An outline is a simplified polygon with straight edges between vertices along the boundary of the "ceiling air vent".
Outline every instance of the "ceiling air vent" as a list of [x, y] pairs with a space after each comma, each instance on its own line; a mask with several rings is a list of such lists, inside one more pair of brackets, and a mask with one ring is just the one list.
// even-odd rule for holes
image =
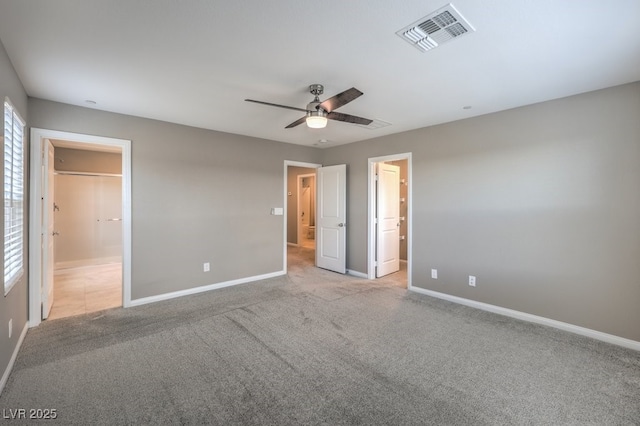
[[441, 44], [453, 39], [458, 38], [475, 30], [468, 21], [467, 22], [452, 4], [448, 4], [434, 12], [395, 33], [421, 51], [425, 52], [434, 48]]

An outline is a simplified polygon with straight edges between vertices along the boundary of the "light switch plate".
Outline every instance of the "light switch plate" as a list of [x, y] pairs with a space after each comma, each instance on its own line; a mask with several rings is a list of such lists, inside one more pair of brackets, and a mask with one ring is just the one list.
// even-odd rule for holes
[[271, 215], [283, 215], [283, 208], [272, 208], [271, 211]]

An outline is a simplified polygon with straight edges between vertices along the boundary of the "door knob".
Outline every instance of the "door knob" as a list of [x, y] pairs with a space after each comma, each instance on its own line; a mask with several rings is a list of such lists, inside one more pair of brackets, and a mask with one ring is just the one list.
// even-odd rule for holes
[[59, 234], [59, 232], [55, 231], [53, 231], [52, 234], [52, 236], [58, 236]]
[[343, 227], [347, 224], [345, 223], [340, 223], [339, 222], [338, 227]]

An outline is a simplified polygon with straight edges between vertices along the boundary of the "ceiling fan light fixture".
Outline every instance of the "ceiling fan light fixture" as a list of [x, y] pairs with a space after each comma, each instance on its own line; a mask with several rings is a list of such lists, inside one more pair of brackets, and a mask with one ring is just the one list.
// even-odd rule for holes
[[323, 93], [323, 86], [319, 84], [314, 84], [309, 86], [310, 93], [314, 96], [314, 100], [307, 104], [306, 109], [299, 108], [250, 99], [245, 99], [245, 101], [270, 106], [305, 112], [306, 114], [295, 121], [286, 126], [285, 129], [293, 128], [302, 124], [306, 123], [309, 128], [321, 129], [326, 127], [328, 119], [360, 125], [367, 125], [372, 124], [373, 120], [337, 112], [334, 111], [364, 94], [354, 87], [346, 90], [322, 102], [319, 100], [319, 95]]
[[307, 114], [306, 123], [309, 128], [325, 128], [327, 124], [327, 119], [325, 111], [312, 111]]

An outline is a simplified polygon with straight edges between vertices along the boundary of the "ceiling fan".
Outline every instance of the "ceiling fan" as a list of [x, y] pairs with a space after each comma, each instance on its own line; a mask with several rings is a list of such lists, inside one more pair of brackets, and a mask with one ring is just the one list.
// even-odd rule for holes
[[322, 84], [313, 84], [309, 86], [310, 93], [314, 96], [314, 100], [307, 105], [306, 109], [282, 105], [250, 99], [245, 99], [245, 101], [271, 106], [305, 112], [307, 114], [284, 128], [292, 128], [306, 122], [307, 126], [311, 128], [322, 128], [326, 127], [327, 119], [363, 125], [369, 125], [373, 120], [342, 113], [334, 112], [337, 108], [341, 107], [364, 94], [356, 88], [348, 89], [324, 101], [320, 101], [319, 96], [323, 94], [324, 88]]

